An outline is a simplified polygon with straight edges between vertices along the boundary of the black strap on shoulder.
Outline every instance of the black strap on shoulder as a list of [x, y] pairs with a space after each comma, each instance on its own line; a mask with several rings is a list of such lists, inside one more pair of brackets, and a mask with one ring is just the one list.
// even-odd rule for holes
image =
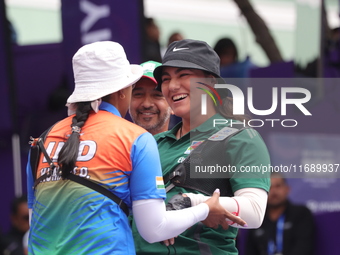
[[[70, 173], [67, 175], [67, 179], [71, 180], [85, 186], [98, 192], [104, 195], [112, 200], [119, 205], [119, 206], [128, 217], [129, 213], [129, 210], [127, 205], [117, 196], [102, 186], [91, 181], [76, 175]], [[42, 152], [46, 159], [49, 164], [50, 168], [46, 173], [42, 175], [36, 180], [36, 172], [38, 164], [37, 165], [39, 158], [39, 154], [37, 161], [32, 166], [32, 159], [31, 161], [33, 176], [35, 180], [34, 184], [34, 188], [43, 180], [50, 177], [53, 173], [57, 166], [53, 162], [49, 156], [44, 146], [44, 142], [46, 138], [47, 134], [48, 134], [52, 127], [47, 130], [38, 138], [36, 146], [40, 149], [34, 151]], [[32, 153], [30, 157], [32, 158]], [[35, 166], [35, 168], [32, 167]]]
[[[167, 188], [166, 187], [166, 192], [170, 192], [169, 191], [176, 186], [176, 182], [172, 182], [172, 178], [173, 179], [178, 176], [182, 176], [182, 172], [177, 169], [185, 169], [185, 167], [181, 167], [183, 168], [177, 166], [175, 169], [168, 174], [163, 177], [163, 180], [165, 184], [169, 181], [171, 181], [171, 182]], [[233, 128], [237, 130], [237, 131], [232, 133], [229, 135], [225, 136], [225, 138], [217, 142], [223, 142], [226, 148], [228, 142], [231, 138], [245, 129], [250, 128], [247, 126], [243, 126], [243, 123], [242, 123], [237, 122], [232, 124], [234, 125], [228, 128]], [[199, 151], [204, 154], [203, 147], [204, 149], [204, 142], [200, 144], [195, 148], [195, 152]], [[183, 161], [180, 164], [184, 166], [187, 162], [190, 162], [191, 158], [191, 154], [189, 154], [187, 158]], [[221, 131], [218, 131], [218, 132], [209, 137], [211, 137], [219, 133]]]
[[[34, 178], [35, 178], [34, 187], [33, 186], [34, 190], [38, 184], [43, 180], [50, 177], [53, 173], [57, 166], [53, 163], [46, 150], [44, 147], [44, 140], [41, 138], [39, 138], [37, 142], [37, 146], [38, 146], [40, 151], [44, 154], [44, 156], [46, 159], [49, 165], [49, 169], [47, 170], [45, 174], [41, 175], [40, 177], [36, 179], [36, 175]], [[46, 137], [45, 135], [44, 139]], [[36, 170], [35, 171], [36, 173]]]
[[78, 183], [96, 191], [106, 196], [112, 200], [119, 205], [119, 206], [127, 216], [129, 215], [129, 211], [128, 206], [124, 203], [122, 199], [121, 199], [117, 196], [111, 192], [107, 189], [91, 181], [76, 175], [70, 173], [67, 177], [68, 179]]
[[[38, 146], [38, 144], [34, 144], [34, 140], [35, 140], [32, 136], [30, 142], [32, 145], [30, 152], [30, 162], [32, 174], [34, 182], [36, 181], [36, 172], [38, 165], [41, 151], [40, 150], [40, 146]], [[41, 134], [37, 140], [37, 143], [41, 140], [43, 144], [46, 139], [46, 137], [47, 135], [55, 124], [49, 128], [47, 129]], [[46, 150], [45, 151], [46, 153]]]

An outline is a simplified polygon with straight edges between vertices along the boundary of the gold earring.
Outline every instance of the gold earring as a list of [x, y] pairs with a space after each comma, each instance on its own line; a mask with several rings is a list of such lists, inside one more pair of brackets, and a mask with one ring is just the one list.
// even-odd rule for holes
[[125, 99], [126, 95], [125, 97], [125, 94], [121, 94], [120, 97], [120, 99]]

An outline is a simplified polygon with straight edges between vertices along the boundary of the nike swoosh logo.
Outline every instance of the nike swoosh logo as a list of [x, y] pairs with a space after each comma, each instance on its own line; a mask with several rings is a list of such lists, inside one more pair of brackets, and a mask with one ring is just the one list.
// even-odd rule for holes
[[176, 46], [173, 50], [174, 52], [177, 51], [188, 49], [190, 48], [176, 48]]

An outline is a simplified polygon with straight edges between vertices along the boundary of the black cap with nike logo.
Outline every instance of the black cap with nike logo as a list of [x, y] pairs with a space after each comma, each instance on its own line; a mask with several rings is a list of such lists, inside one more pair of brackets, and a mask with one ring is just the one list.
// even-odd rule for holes
[[158, 66], [154, 71], [154, 76], [158, 84], [157, 89], [161, 91], [161, 81], [162, 71], [163, 67], [171, 67], [188, 68], [197, 69], [209, 72], [215, 77], [220, 78], [220, 59], [216, 52], [205, 42], [203, 41], [189, 39], [185, 39], [180, 41], [176, 41], [170, 44], [167, 49], [162, 61], [162, 65]]

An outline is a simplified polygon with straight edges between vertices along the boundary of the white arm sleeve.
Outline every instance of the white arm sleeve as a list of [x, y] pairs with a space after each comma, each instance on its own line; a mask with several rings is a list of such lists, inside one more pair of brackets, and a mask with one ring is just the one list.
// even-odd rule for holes
[[29, 208], [29, 225], [31, 225], [32, 213], [32, 209]]
[[[243, 227], [237, 224], [230, 225], [237, 228], [249, 228], [247, 229], [255, 228], [259, 228], [262, 224], [265, 213], [267, 202], [267, 193], [265, 190], [257, 188], [245, 188], [236, 191], [234, 197], [220, 197], [219, 199], [220, 203], [224, 208], [230, 212], [235, 212], [239, 211], [239, 217], [243, 219], [247, 223], [247, 227]], [[210, 197], [199, 194], [185, 193], [191, 199], [192, 207], [203, 202], [210, 198]]]
[[203, 220], [208, 216], [209, 208], [206, 203], [200, 203], [199, 205], [181, 210], [175, 211], [166, 211], [165, 204], [163, 199], [148, 199], [142, 200], [133, 201], [132, 209], [137, 228], [140, 234], [146, 241], [150, 243], [162, 241], [178, 235], [196, 223]]

